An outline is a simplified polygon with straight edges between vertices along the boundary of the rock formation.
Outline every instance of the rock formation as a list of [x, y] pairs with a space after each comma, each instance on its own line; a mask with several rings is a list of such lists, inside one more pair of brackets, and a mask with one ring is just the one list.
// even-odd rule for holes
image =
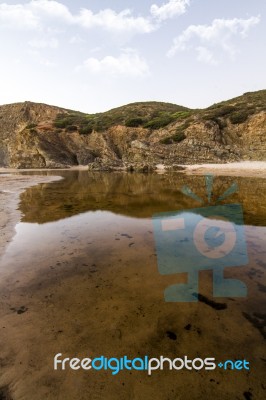
[[160, 165], [175, 169], [180, 164], [215, 162], [215, 163], [246, 160], [266, 160], [266, 90], [256, 92], [247, 93], [237, 98], [217, 104], [203, 110], [193, 110], [172, 104], [152, 102], [132, 104], [98, 114], [86, 114], [51, 106], [29, 102], [0, 106], [0, 166], [18, 168], [59, 168], [86, 164], [90, 170], [107, 170], [120, 169], [150, 171]]

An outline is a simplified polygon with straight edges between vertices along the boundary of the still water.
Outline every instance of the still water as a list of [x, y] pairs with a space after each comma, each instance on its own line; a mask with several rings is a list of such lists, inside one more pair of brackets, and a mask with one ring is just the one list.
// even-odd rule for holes
[[[89, 173], [85, 171], [42, 172], [42, 174], [60, 174], [64, 180], [28, 188], [20, 197], [21, 222], [16, 226], [16, 234], [1, 260], [2, 332], [1, 342], [5, 344], [1, 357], [3, 372], [2, 381], [10, 386], [15, 399], [111, 399], [163, 399], [185, 399], [189, 389], [190, 399], [265, 399], [265, 332], [266, 316], [265, 308], [266, 228], [266, 180], [250, 178], [215, 177], [211, 200], [208, 204], [205, 180], [203, 176], [188, 176], [180, 173], [166, 174]], [[242, 280], [247, 288], [247, 297], [213, 297], [212, 270], [199, 272], [199, 301], [170, 303], [164, 301], [165, 287], [187, 282], [187, 274], [183, 272], [167, 275], [159, 274], [152, 216], [157, 213], [182, 210], [186, 211], [207, 205], [214, 206], [218, 198], [235, 182], [239, 190], [221, 202], [225, 205], [239, 203], [243, 206], [248, 259], [247, 265], [225, 268], [225, 277]], [[53, 371], [53, 356], [60, 352], [69, 357], [123, 356], [140, 357], [147, 355], [154, 357], [215, 357], [217, 361], [244, 359], [249, 360], [251, 367], [249, 371], [167, 371], [157, 371], [150, 377], [143, 371], [123, 371], [114, 377], [109, 372]], [[185, 185], [204, 200], [202, 204], [184, 194], [181, 189]]]

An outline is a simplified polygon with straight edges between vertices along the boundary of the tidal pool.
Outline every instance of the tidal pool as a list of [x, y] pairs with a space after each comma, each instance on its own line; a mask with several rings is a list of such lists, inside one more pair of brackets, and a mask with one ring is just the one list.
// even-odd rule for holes
[[[215, 177], [211, 201], [209, 204], [204, 177], [173, 173], [166, 174], [90, 173], [83, 171], [50, 171], [37, 174], [62, 175], [64, 180], [40, 185], [27, 189], [20, 197], [21, 222], [16, 225], [16, 233], [0, 262], [1, 315], [0, 394], [9, 392], [10, 398], [29, 400], [57, 399], [61, 400], [104, 399], [169, 400], [186, 399], [189, 393], [190, 399], [265, 399], [265, 382], [266, 362], [265, 345], [266, 329], [265, 293], [266, 245], [266, 180], [251, 178]], [[242, 280], [248, 289], [246, 297], [212, 297], [212, 270], [202, 270], [199, 274], [199, 297], [197, 302], [164, 302], [164, 290], [170, 285], [187, 282], [186, 272], [161, 276], [158, 268], [152, 215], [163, 212], [194, 209], [203, 206], [180, 190], [185, 184], [204, 200], [205, 205], [213, 206], [217, 200], [236, 181], [239, 190], [221, 202], [223, 204], [241, 204], [244, 211], [244, 224], [249, 262], [245, 265], [225, 268], [225, 277]], [[122, 371], [114, 377], [110, 371], [53, 371], [53, 356], [60, 352], [65, 357], [95, 357], [103, 355], [107, 357], [161, 357], [213, 357], [218, 361], [245, 359], [250, 362], [250, 370], [225, 370], [217, 368], [213, 371], [168, 370], [156, 371], [150, 376], [144, 371]]]

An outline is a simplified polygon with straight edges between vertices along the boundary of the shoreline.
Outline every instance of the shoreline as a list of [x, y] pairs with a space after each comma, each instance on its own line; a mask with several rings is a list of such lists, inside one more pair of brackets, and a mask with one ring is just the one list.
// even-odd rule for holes
[[37, 168], [19, 169], [7, 167], [0, 167], [0, 177], [2, 173], [3, 174], [8, 173], [8, 174], [13, 173], [19, 174], [21, 172], [27, 172], [50, 171], [86, 171], [88, 170], [88, 166], [86, 165], [80, 165], [78, 166], [74, 166], [63, 168]]
[[243, 161], [241, 162], [230, 163], [218, 164], [204, 164], [184, 165], [180, 165], [185, 168], [184, 172], [190, 175], [202, 175], [207, 173], [211, 173], [215, 175], [226, 176], [247, 177], [266, 178], [266, 161]]
[[[12, 240], [15, 233], [15, 227], [21, 217], [21, 213], [17, 208], [19, 201], [20, 194], [28, 188], [43, 183], [48, 183], [62, 179], [64, 179], [60, 176], [52, 175], [47, 176], [39, 175], [22, 175], [19, 173], [29, 171], [38, 173], [43, 171], [52, 172], [68, 171], [79, 170], [84, 171], [87, 167], [82, 166], [78, 167], [57, 169], [25, 169], [21, 170], [10, 168], [0, 168], [0, 227], [1, 231], [0, 242], [0, 260], [4, 253], [5, 249]], [[179, 166], [185, 169], [179, 172], [190, 175], [202, 175], [209, 173], [220, 176], [252, 177], [266, 179], [266, 162], [262, 161], [241, 162], [224, 164], [206, 164], [184, 165]], [[157, 173], [165, 173], [170, 171], [164, 168], [156, 170]]]
[[[214, 163], [192, 164], [177, 164], [180, 169], [173, 168], [173, 170], [162, 164], [158, 164], [154, 172], [161, 174], [168, 172], [180, 172], [192, 175], [203, 175], [209, 172], [215, 175], [226, 176], [266, 178], [266, 161], [239, 161], [241, 162], [225, 163], [219, 163], [221, 164]], [[13, 173], [18, 174], [21, 172], [33, 172], [78, 171], [89, 171], [88, 166], [81, 165], [79, 166], [74, 166], [67, 168], [47, 169], [49, 168], [37, 169], [19, 169], [0, 167], [0, 178], [4, 174], [11, 174]], [[109, 172], [128, 172], [125, 170], [115, 170], [115, 169]], [[97, 171], [101, 173], [106, 171]]]
[[20, 194], [27, 188], [43, 183], [48, 183], [64, 179], [59, 176], [42, 176], [32, 175], [28, 176], [24, 175], [15, 175], [6, 170], [7, 174], [0, 174], [0, 227], [1, 231], [0, 242], [0, 260], [6, 248], [14, 236], [16, 224], [20, 221], [21, 213], [17, 207], [19, 202]]

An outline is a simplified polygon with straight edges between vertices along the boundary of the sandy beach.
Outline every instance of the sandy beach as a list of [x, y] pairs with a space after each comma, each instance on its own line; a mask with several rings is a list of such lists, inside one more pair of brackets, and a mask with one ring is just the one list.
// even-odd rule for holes
[[228, 176], [255, 177], [266, 178], [266, 161], [244, 161], [242, 162], [229, 163], [221, 164], [202, 164], [186, 165], [182, 165], [182, 167], [185, 167], [185, 172], [191, 174], [206, 174], [206, 171], [215, 174], [213, 175]]

